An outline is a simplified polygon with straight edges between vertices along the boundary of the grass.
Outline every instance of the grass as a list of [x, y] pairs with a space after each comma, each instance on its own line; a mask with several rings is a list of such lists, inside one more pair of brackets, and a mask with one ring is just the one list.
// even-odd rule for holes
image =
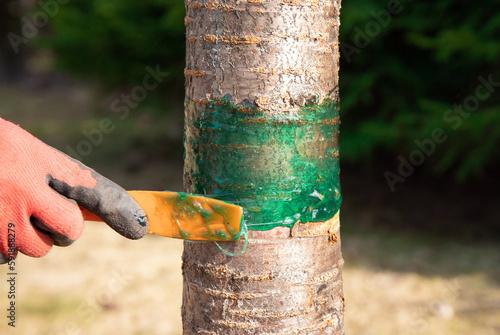
[[[465, 246], [448, 239], [422, 236], [417, 236], [374, 228], [356, 232], [349, 230], [343, 234], [343, 252], [346, 264], [344, 275], [344, 285], [346, 300], [346, 328], [352, 334], [497, 334], [500, 329], [500, 273], [498, 265], [500, 261], [500, 246], [493, 244], [472, 244]], [[344, 225], [351, 224], [356, 221], [345, 220]]]
[[[363, 207], [348, 196], [344, 203], [341, 217], [343, 254], [345, 259], [344, 288], [346, 303], [345, 323], [347, 334], [362, 335], [398, 335], [402, 334], [443, 335], [492, 335], [500, 333], [500, 246], [494, 242], [466, 242], [449, 237], [403, 232], [385, 228], [369, 206]], [[182, 241], [151, 236], [137, 241], [127, 241], [103, 224], [89, 223], [82, 238], [67, 248], [54, 248], [45, 258], [33, 259], [19, 255], [17, 263], [18, 280], [17, 293], [18, 316], [16, 329], [8, 328], [5, 321], [0, 322], [0, 334], [52, 335], [57, 334], [181, 334], [180, 310], [182, 289], [181, 264]], [[182, 132], [178, 113], [174, 116], [148, 115], [144, 108], [122, 122], [116, 122], [116, 129], [103, 140], [84, 161], [128, 189], [182, 189], [182, 165], [179, 161], [179, 137]], [[83, 139], [82, 129], [95, 127], [103, 117], [112, 117], [105, 101], [98, 100], [87, 87], [74, 87], [65, 91], [32, 92], [14, 87], [0, 88], [0, 115], [19, 123], [50, 144], [63, 150], [68, 145], [74, 145]], [[0, 308], [8, 303], [5, 292], [0, 292]], [[405, 219], [401, 213], [395, 213], [394, 218]], [[2, 278], [6, 277], [6, 268], [2, 268]]]

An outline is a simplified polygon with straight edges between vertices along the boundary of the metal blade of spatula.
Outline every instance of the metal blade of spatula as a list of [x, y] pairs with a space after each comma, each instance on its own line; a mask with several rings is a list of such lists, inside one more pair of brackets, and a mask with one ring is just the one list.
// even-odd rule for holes
[[[148, 234], [191, 240], [224, 241], [229, 241], [238, 239], [241, 228], [241, 224], [243, 213], [242, 207], [215, 199], [181, 193], [156, 191], [130, 191], [128, 192], [146, 212], [149, 220], [149, 227]], [[85, 221], [103, 221], [94, 214], [81, 207]]]

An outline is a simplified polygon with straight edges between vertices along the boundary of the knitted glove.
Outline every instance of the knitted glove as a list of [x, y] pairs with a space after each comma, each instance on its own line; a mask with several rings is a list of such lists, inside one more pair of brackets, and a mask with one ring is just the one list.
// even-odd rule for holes
[[19, 127], [0, 118], [0, 264], [16, 257], [18, 251], [32, 257], [41, 257], [51, 249], [52, 245], [65, 246], [69, 245], [81, 236], [84, 227], [84, 223], [80, 209], [71, 199], [84, 208], [94, 213], [120, 234], [131, 239], [141, 238], [147, 232], [149, 223], [145, 212], [124, 189], [84, 165], [42, 142]]

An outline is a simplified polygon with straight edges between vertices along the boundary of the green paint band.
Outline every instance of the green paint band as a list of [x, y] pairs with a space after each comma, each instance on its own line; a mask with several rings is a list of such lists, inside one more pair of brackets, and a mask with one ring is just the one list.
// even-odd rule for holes
[[332, 218], [339, 209], [341, 200], [339, 176], [338, 142], [339, 120], [339, 101], [328, 98], [318, 105], [316, 99], [311, 100], [297, 112], [280, 115], [271, 115], [257, 108], [238, 105], [233, 105], [229, 99], [213, 100], [200, 110], [193, 101], [186, 101], [186, 162], [185, 179], [191, 193], [210, 195], [221, 200], [234, 203], [243, 207], [245, 220], [249, 230], [267, 230], [279, 226], [292, 227], [298, 220], [302, 222], [323, 221]]

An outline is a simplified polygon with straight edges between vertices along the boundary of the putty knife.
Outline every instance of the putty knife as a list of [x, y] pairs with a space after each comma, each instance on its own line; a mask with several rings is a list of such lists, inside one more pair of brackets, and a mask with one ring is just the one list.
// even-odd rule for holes
[[[241, 228], [241, 224], [243, 213], [242, 207], [215, 199], [181, 193], [156, 191], [129, 191], [129, 193], [146, 212], [149, 220], [149, 227], [148, 234], [191, 240], [229, 241], [238, 239]], [[93, 213], [81, 208], [84, 219], [88, 221], [103, 221]]]

